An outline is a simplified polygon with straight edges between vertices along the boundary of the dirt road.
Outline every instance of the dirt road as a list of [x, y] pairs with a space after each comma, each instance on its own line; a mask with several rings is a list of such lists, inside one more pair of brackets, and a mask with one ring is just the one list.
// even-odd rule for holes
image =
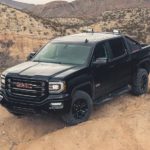
[[150, 144], [149, 140], [150, 138], [150, 91], [148, 94], [139, 97], [135, 97], [129, 94], [116, 98], [112, 101], [102, 105], [96, 108], [95, 109], [89, 121], [76, 126], [70, 127], [66, 127], [59, 119], [54, 116], [34, 116], [18, 118], [14, 116], [7, 112], [4, 108], [0, 107], [0, 150], [61, 150], [78, 150], [76, 149], [85, 150], [149, 150]]

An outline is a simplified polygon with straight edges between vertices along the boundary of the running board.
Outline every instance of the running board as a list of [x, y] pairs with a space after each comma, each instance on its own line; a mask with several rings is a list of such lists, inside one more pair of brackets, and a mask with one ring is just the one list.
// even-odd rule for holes
[[107, 102], [111, 100], [115, 97], [122, 95], [130, 91], [131, 89], [131, 87], [127, 86], [124, 87], [113, 92], [109, 94], [109, 95], [102, 98], [98, 99], [94, 102], [94, 105], [99, 105], [103, 103]]

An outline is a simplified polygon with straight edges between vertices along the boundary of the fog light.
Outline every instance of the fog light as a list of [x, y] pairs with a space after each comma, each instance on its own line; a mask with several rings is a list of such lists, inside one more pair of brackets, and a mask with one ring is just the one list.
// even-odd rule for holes
[[53, 102], [55, 103], [50, 103], [50, 107], [49, 108], [50, 110], [63, 109], [64, 106], [62, 102]]

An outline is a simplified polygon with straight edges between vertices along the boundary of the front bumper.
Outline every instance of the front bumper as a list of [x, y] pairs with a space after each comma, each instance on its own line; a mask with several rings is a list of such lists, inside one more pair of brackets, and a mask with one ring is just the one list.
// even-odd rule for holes
[[15, 113], [22, 114], [35, 113], [50, 112], [54, 111], [69, 112], [71, 104], [71, 98], [69, 94], [68, 94], [50, 95], [46, 98], [40, 102], [35, 102], [35, 101], [30, 103], [28, 102], [12, 98], [13, 97], [8, 97], [5, 91], [0, 90], [0, 103], [9, 111]]

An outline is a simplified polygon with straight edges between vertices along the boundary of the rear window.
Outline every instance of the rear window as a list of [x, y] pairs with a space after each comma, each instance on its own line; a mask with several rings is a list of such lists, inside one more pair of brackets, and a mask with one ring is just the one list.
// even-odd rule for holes
[[131, 51], [133, 52], [137, 51], [141, 49], [141, 45], [137, 42], [135, 41], [130, 38], [126, 37], [126, 41], [129, 46]]
[[111, 50], [111, 59], [114, 59], [123, 55], [126, 53], [126, 50], [124, 42], [122, 38], [118, 38], [116, 39], [110, 40], [109, 43]]

